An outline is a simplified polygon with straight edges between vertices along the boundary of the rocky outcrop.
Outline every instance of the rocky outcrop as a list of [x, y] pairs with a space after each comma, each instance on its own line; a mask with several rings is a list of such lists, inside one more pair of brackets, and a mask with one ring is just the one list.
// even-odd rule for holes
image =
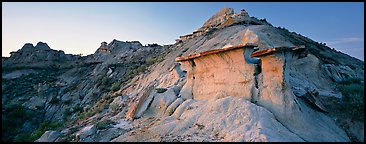
[[36, 142], [55, 142], [57, 138], [61, 135], [61, 133], [57, 131], [46, 131], [40, 138], [35, 141]]
[[210, 33], [215, 30], [220, 29], [231, 26], [235, 24], [239, 24], [260, 25], [270, 25], [269, 23], [264, 20], [257, 20], [259, 19], [253, 17], [249, 17], [249, 15], [246, 11], [245, 9], [242, 9], [240, 13], [235, 14], [233, 9], [231, 8], [223, 8], [205, 22], [202, 27], [195, 31], [191, 34], [183, 35], [185, 36], [181, 36], [175, 41], [179, 43], [199, 36], [205, 35], [206, 33]]
[[[232, 9], [226, 8], [208, 20], [202, 28], [184, 37], [184, 41], [172, 45], [160, 46], [156, 44], [144, 46], [135, 40], [131, 42], [114, 40], [109, 43], [103, 42], [94, 54], [87, 56], [68, 56], [51, 49], [44, 43], [40, 43], [35, 46], [28, 44], [8, 58], [3, 58], [3, 63], [8, 70], [3, 72], [3, 95], [2, 99], [3, 109], [3, 122], [18, 128], [5, 128], [5, 136], [12, 140], [30, 133], [38, 127], [32, 123], [73, 122], [64, 129], [56, 141], [226, 141], [350, 141], [348, 136], [352, 135], [361, 141], [362, 124], [350, 122], [342, 129], [334, 122], [335, 117], [330, 116], [332, 109], [330, 101], [335, 101], [334, 106], [340, 106], [343, 95], [338, 90], [334, 82], [352, 77], [363, 78], [363, 64], [341, 53], [337, 53], [302, 36], [282, 29], [275, 28], [266, 22], [249, 16], [245, 10], [235, 15]], [[255, 43], [256, 49], [242, 48], [248, 43]], [[286, 49], [305, 44], [305, 50]], [[20, 115], [16, 122], [10, 118], [20, 114], [25, 116], [24, 121]], [[47, 131], [42, 139], [53, 140]], [[174, 60], [178, 57], [186, 59], [178, 63]], [[16, 72], [9, 68], [21, 68]], [[61, 67], [52, 67], [59, 62]], [[19, 134], [19, 137], [10, 136]], [[256, 56], [250, 57], [257, 52]]]
[[227, 97], [219, 99], [206, 101], [196, 101], [194, 100], [187, 104], [183, 103], [176, 109], [182, 109], [183, 111], [180, 115], [176, 115], [177, 110], [171, 117], [165, 117], [159, 120], [152, 121], [148, 127], [134, 130], [119, 137], [111, 141], [118, 142], [132, 141], [136, 142], [143, 141], [229, 141], [246, 142], [283, 141], [304, 141], [299, 137], [290, 131], [280, 123], [276, 119], [273, 114], [264, 108], [256, 105], [242, 98], [236, 97]]
[[76, 134], [76, 138], [80, 140], [80, 141], [84, 141], [84, 139], [90, 136], [95, 134], [97, 130], [96, 126], [94, 125], [90, 125], [88, 126], [87, 126], [82, 129], [78, 132]]
[[32, 69], [51, 68], [57, 69], [68, 68], [72, 67], [77, 65], [77, 62], [79, 62], [80, 56], [76, 55], [66, 54], [63, 51], [59, 50], [54, 50], [50, 48], [47, 44], [48, 43], [38, 42], [36, 46], [34, 48], [33, 44], [28, 43], [24, 45], [21, 49], [15, 52], [10, 52], [11, 56], [7, 59], [3, 61], [3, 66], [2, 66], [6, 71], [9, 70], [11, 71], [15, 69], [21, 69], [28, 68]]
[[324, 64], [322, 66], [330, 78], [336, 82], [337, 82], [345, 81], [347, 79], [356, 77], [355, 73], [350, 67], [346, 66], [341, 66], [343, 65], [337, 66], [333, 64]]

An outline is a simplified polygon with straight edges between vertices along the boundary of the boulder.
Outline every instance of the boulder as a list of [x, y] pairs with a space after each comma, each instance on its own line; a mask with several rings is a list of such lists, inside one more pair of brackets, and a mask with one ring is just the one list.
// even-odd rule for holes
[[60, 132], [56, 131], [46, 131], [40, 138], [35, 141], [36, 142], [55, 142], [55, 141], [61, 134]]
[[175, 109], [182, 103], [185, 101], [181, 98], [177, 98], [172, 104], [171, 103], [167, 109], [166, 108], [165, 115], [171, 116], [170, 115], [174, 113]]
[[87, 126], [82, 129], [78, 132], [76, 134], [76, 138], [79, 138], [77, 139], [82, 140], [96, 133], [97, 129], [95, 125], [91, 125]]
[[355, 73], [350, 67], [342, 65], [339, 65], [337, 66], [333, 64], [324, 64], [322, 66], [328, 76], [336, 82], [340, 82], [352, 77], [355, 77]]
[[155, 94], [152, 102], [150, 106], [146, 111], [145, 114], [148, 115], [164, 115], [165, 112], [169, 105], [174, 102], [177, 98], [177, 97], [174, 92], [173, 89], [168, 89], [166, 92], [162, 93], [157, 93]]

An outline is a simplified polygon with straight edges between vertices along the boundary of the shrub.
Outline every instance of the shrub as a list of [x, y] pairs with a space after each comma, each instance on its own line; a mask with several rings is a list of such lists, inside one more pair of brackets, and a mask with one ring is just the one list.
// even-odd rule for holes
[[86, 112], [85, 115], [86, 117], [90, 117], [94, 114], [92, 110], [90, 110]]
[[117, 104], [111, 104], [110, 107], [112, 111], [112, 113], [113, 113], [117, 112], [118, 108], [119, 108]]
[[31, 135], [24, 133], [23, 133], [16, 135], [14, 138], [14, 142], [32, 142], [33, 141], [30, 136]]
[[131, 66], [131, 69], [135, 69], [139, 67], [137, 65], [133, 63]]
[[140, 73], [146, 70], [146, 66], [145, 65], [141, 65], [141, 66], [137, 68], [137, 73]]
[[163, 93], [168, 89], [165, 88], [156, 88], [157, 93]]
[[30, 140], [33, 141], [41, 137], [45, 131], [50, 130], [59, 130], [63, 127], [65, 123], [61, 122], [63, 121], [60, 121], [56, 122], [52, 122], [54, 123], [46, 122], [42, 122], [36, 131], [34, 131], [30, 137]]
[[363, 121], [364, 119], [364, 83], [362, 79], [356, 78], [350, 78], [346, 80], [338, 83], [337, 86], [337, 87], [343, 95], [342, 100], [344, 104], [344, 110], [350, 113], [353, 118], [358, 119]]
[[111, 127], [111, 124], [115, 123], [114, 122], [110, 120], [101, 120], [103, 121], [99, 121], [96, 125], [96, 128], [99, 130], [106, 129]]
[[110, 78], [106, 76], [105, 75], [102, 79], [102, 83], [101, 81], [102, 86], [106, 86], [110, 85], [111, 81], [111, 78]]
[[67, 109], [64, 111], [65, 118], [66, 117], [67, 117], [71, 115], [72, 113], [73, 112]]
[[149, 65], [151, 65], [157, 62], [158, 60], [158, 58], [156, 58], [150, 57], [146, 59], [146, 63]]
[[79, 105], [81, 104], [77, 104], [73, 109], [74, 109], [74, 112], [83, 112], [83, 108]]
[[111, 89], [113, 92], [119, 90], [120, 86], [120, 83], [118, 82], [116, 82], [112, 84]]
[[72, 104], [71, 103], [72, 99], [69, 99], [62, 102], [66, 105]]
[[52, 98], [49, 102], [49, 104], [56, 104], [60, 102], [60, 99], [59, 99], [55, 96], [53, 97]]

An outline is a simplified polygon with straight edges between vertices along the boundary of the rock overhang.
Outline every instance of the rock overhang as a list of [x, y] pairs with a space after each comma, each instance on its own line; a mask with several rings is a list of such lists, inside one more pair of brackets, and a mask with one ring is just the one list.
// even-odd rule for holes
[[247, 44], [242, 44], [228, 47], [224, 47], [220, 49], [216, 49], [203, 52], [195, 54], [187, 55], [189, 56], [177, 57], [175, 60], [178, 62], [180, 62], [193, 59], [200, 57], [201, 57], [205, 56], [219, 53], [228, 51], [237, 49], [242, 48], [251, 48], [255, 49], [258, 45], [253, 43], [245, 43]]

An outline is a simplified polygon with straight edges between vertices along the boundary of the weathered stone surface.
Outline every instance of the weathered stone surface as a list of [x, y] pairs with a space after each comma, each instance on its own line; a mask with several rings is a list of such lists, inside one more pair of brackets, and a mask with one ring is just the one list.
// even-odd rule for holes
[[242, 43], [244, 44], [249, 43], [258, 44], [260, 40], [259, 39], [258, 35], [254, 32], [248, 29], [247, 29], [244, 34], [242, 38]]
[[[267, 56], [261, 57], [262, 63], [262, 72], [263, 82], [260, 86], [260, 96], [258, 102], [258, 104], [266, 108], [273, 113], [280, 122], [290, 130], [306, 141], [349, 141], [349, 139], [344, 131], [337, 126], [333, 120], [323, 114], [313, 110], [306, 106], [303, 102], [293, 95], [290, 90], [288, 81], [289, 77], [289, 71], [287, 71], [291, 65], [287, 65], [286, 62], [289, 59], [286, 59], [284, 53], [281, 52], [276, 54]], [[322, 130], [319, 131], [320, 126]], [[317, 119], [313, 118], [317, 117]]]
[[226, 8], [223, 8], [207, 20], [203, 25], [205, 27], [213, 26], [218, 24], [222, 22], [223, 18], [229, 15], [235, 14], [234, 13], [234, 9], [225, 7]]
[[40, 138], [35, 141], [36, 142], [55, 142], [55, 141], [61, 134], [60, 132], [56, 131], [46, 131]]
[[143, 103], [137, 112], [135, 116], [137, 118], [141, 117], [142, 115], [148, 108], [152, 102], [152, 101], [157, 93], [156, 91], [152, 91], [149, 96], [148, 96], [146, 100], [145, 99]]
[[157, 116], [163, 116], [169, 105], [173, 103], [177, 98], [174, 93], [173, 89], [168, 89], [166, 92], [162, 93], [155, 93], [153, 100], [151, 103], [150, 107], [148, 107], [148, 108], [143, 115], [148, 116], [156, 115]]
[[109, 104], [111, 105], [116, 105], [120, 106], [123, 105], [123, 104], [125, 101], [123, 97], [124, 96], [119, 96], [115, 98], [114, 99], [112, 102], [112, 103]]
[[[113, 140], [114, 141], [160, 141], [160, 136], [165, 137], [170, 135], [171, 139], [167, 139], [167, 141], [173, 141], [173, 137], [181, 136], [186, 137], [180, 140], [183, 141], [196, 141], [198, 137], [204, 141], [265, 141], [303, 141], [302, 139], [288, 130], [276, 120], [272, 113], [271, 113], [264, 108], [253, 104], [243, 98], [235, 97], [226, 97], [221, 99], [206, 101], [208, 100], [191, 101], [188, 107], [184, 108], [182, 115], [174, 118], [170, 117], [166, 117], [160, 121], [156, 121], [154, 125], [145, 129], [140, 129], [136, 130], [134, 135], [127, 133]], [[176, 109], [181, 109], [180, 107], [184, 105], [184, 103]]]
[[194, 59], [195, 66], [191, 65], [193, 72], [188, 72], [187, 79], [187, 84], [189, 84], [191, 80], [193, 84], [192, 93], [194, 99], [208, 99], [217, 93], [221, 91], [226, 93], [231, 96], [245, 97], [250, 100], [251, 96], [251, 91], [243, 91], [244, 88], [250, 90], [254, 85], [254, 65], [249, 64], [245, 63], [243, 54], [245, 50], [241, 49], [236, 49], [234, 50], [225, 52], [217, 54], [209, 55], [200, 58]]
[[97, 129], [95, 125], [91, 125], [87, 126], [83, 128], [78, 132], [77, 131], [76, 136], [79, 140], [80, 141], [82, 141], [89, 136], [94, 135], [96, 133]]
[[348, 78], [350, 78], [355, 77], [355, 73], [350, 67], [341, 65], [335, 66], [337, 65], [331, 64], [323, 64], [325, 65], [321, 65], [329, 76], [330, 77], [336, 82], [340, 82], [346, 80]]
[[183, 103], [184, 100], [181, 98], [177, 98], [172, 104], [171, 103], [167, 109], [166, 108], [165, 115], [166, 115], [170, 116], [173, 112], [174, 114], [175, 109], [182, 103]]
[[[275, 28], [264, 21], [252, 18], [244, 11], [239, 14], [235, 14], [229, 10], [218, 15], [216, 20], [210, 20], [208, 27], [203, 27], [187, 37], [186, 41], [182, 41], [178, 44], [163, 46], [142, 46], [140, 42], [126, 42], [114, 40], [109, 44], [105, 42], [94, 54], [87, 56], [68, 55], [51, 49], [44, 43], [40, 43], [35, 46], [27, 43], [21, 50], [12, 53], [11, 58], [2, 58], [3, 66], [8, 72], [3, 71], [3, 76], [14, 72], [10, 68], [33, 69], [31, 67], [41, 68], [48, 71], [52, 68], [61, 68], [55, 82], [45, 83], [41, 81], [41, 86], [30, 86], [36, 90], [16, 95], [15, 92], [3, 94], [2, 105], [20, 103], [26, 109], [40, 106], [41, 102], [45, 102], [45, 107], [37, 112], [46, 112], [34, 118], [39, 117], [51, 122], [60, 120], [67, 110], [76, 110], [80, 106], [86, 111], [95, 106], [96, 101], [109, 96], [124, 95], [123, 100], [120, 96], [111, 103], [120, 105], [118, 114], [105, 110], [89, 118], [79, 121], [69, 132], [73, 134], [81, 132], [80, 126], [95, 124], [103, 117], [111, 117], [115, 120], [122, 119], [126, 117], [135, 118], [137, 112], [143, 117], [128, 122], [130, 126], [115, 127], [93, 132], [78, 141], [108, 141], [114, 137], [121, 135], [117, 140], [128, 141], [278, 141], [349, 141], [346, 134], [335, 125], [333, 120], [325, 114], [311, 108], [303, 100], [308, 89], [320, 91], [318, 97], [336, 97], [340, 99], [341, 95], [335, 88], [335, 82], [353, 76], [353, 70], [357, 78], [363, 78], [363, 63], [340, 52], [334, 52], [326, 46], [322, 46], [311, 40], [298, 34], [289, 32], [281, 28]], [[211, 79], [204, 74], [195, 79], [204, 85], [196, 84], [189, 80], [194, 76], [191, 69], [176, 65], [174, 58], [212, 50], [220, 49], [226, 45], [241, 45], [243, 41], [258, 41], [258, 48], [263, 50], [269, 47], [284, 47], [305, 44], [309, 52], [307, 56], [281, 54], [265, 58], [262, 68], [262, 72], [254, 75], [250, 68], [238, 72], [236, 60], [225, 54], [210, 58], [205, 61], [194, 61], [200, 72], [212, 70], [225, 78], [218, 79], [230, 84], [221, 84], [220, 90], [203, 96], [208, 99], [197, 100], [195, 96], [201, 97], [197, 93], [201, 91], [216, 91], [216, 87], [205, 81]], [[137, 75], [127, 75], [133, 79], [125, 79], [126, 75], [131, 73], [132, 64], [139, 67], [146, 63], [146, 58], [155, 58], [162, 60], [153, 64]], [[363, 124], [351, 122], [348, 126], [343, 128], [350, 134], [362, 140]], [[127, 82], [119, 92], [109, 92], [109, 85], [100, 81], [105, 77], [109, 77], [113, 82]], [[231, 83], [244, 79], [233, 75], [248, 76], [253, 81], [248, 81], [248, 88], [242, 88], [234, 84], [234, 91]], [[151, 93], [148, 87], [160, 87], [169, 88], [166, 92], [149, 97]], [[37, 128], [29, 127], [32, 123], [28, 121], [20, 127], [26, 131]], [[229, 66], [224, 70], [214, 67], [223, 65], [215, 61], [221, 61], [233, 66]], [[248, 99], [226, 91], [248, 93]], [[251, 40], [245, 35], [249, 30], [258, 35]], [[54, 96], [61, 100], [51, 105], [49, 101]], [[2, 90], [9, 90], [9, 86], [3, 83]], [[74, 111], [69, 118], [74, 119], [77, 115]], [[250, 96], [253, 103], [248, 102]], [[260, 71], [257, 66], [254, 71]], [[40, 98], [30, 98], [34, 95]], [[202, 87], [196, 90], [196, 86]], [[332, 64], [327, 66], [321, 64]]]

